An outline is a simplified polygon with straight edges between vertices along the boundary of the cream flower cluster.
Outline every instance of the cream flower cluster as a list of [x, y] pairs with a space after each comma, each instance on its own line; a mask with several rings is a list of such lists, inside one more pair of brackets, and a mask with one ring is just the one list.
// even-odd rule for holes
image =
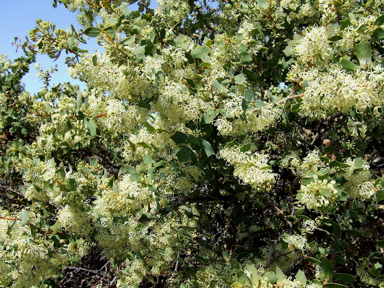
[[335, 181], [321, 180], [318, 179], [317, 175], [313, 176], [314, 181], [307, 185], [302, 185], [297, 195], [298, 200], [303, 204], [306, 205], [307, 209], [312, 209], [317, 210], [325, 207], [331, 206], [335, 201], [338, 195], [338, 191], [335, 189], [334, 185], [336, 184]]
[[[0, 219], [0, 234], [2, 241], [0, 245], [2, 248], [0, 252], [0, 265], [2, 273], [0, 275], [0, 285], [5, 286], [9, 284], [16, 278], [20, 281], [18, 287], [32, 287], [39, 284], [41, 280], [55, 275], [59, 266], [68, 263], [71, 257], [77, 255], [68, 253], [68, 250], [61, 248], [54, 248], [54, 243], [43, 235], [36, 233], [32, 233], [30, 225], [25, 224], [21, 226], [20, 221], [13, 221]], [[42, 216], [29, 211], [29, 223], [38, 224], [38, 218]], [[0, 216], [5, 216], [10, 218], [15, 217], [21, 218], [23, 215], [10, 215], [5, 211], [0, 209]]]
[[244, 184], [248, 184], [252, 186], [255, 190], [262, 191], [268, 191], [272, 189], [274, 185], [275, 181], [275, 175], [271, 173], [271, 169], [268, 165], [268, 156], [257, 153], [245, 153], [240, 151], [240, 147], [235, 146], [231, 148], [227, 147], [220, 150], [220, 157], [235, 167], [233, 175], [239, 178]]
[[346, 162], [350, 166], [347, 170], [342, 176], [348, 181], [344, 185], [345, 190], [349, 197], [364, 200], [368, 199], [376, 195], [376, 190], [374, 186], [374, 182], [371, 178], [371, 174], [369, 169], [369, 165], [365, 163], [359, 170], [355, 165], [356, 159], [349, 158]]
[[323, 65], [328, 62], [332, 54], [332, 48], [328, 39], [330, 35], [326, 27], [311, 27], [304, 32], [305, 36], [299, 40], [297, 45], [295, 46], [294, 51], [298, 61], [306, 64], [310, 63], [315, 65], [318, 63]]
[[381, 108], [384, 104], [383, 96], [381, 98], [381, 87], [384, 83], [384, 70], [380, 65], [373, 67], [369, 70], [359, 70], [353, 75], [340, 68], [333, 67], [327, 72], [320, 72], [317, 68], [313, 68], [306, 70], [299, 68], [299, 64], [295, 64], [290, 72], [293, 78], [299, 77], [303, 81], [307, 81], [308, 85], [304, 90], [302, 110], [306, 115], [316, 118], [325, 118], [331, 113], [338, 111], [344, 113], [348, 111], [352, 108], [362, 111], [376, 106]]

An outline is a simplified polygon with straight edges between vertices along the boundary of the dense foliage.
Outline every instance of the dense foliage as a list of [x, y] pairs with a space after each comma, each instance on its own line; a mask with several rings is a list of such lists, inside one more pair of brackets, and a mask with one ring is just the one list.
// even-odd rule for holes
[[[54, 6], [63, 5], [76, 12], [83, 30], [62, 30], [40, 19], [21, 48], [27, 55], [12, 62], [3, 55], [0, 61], [0, 129], [1, 133], [0, 184], [0, 287], [54, 287], [61, 281], [65, 267], [74, 266], [93, 249], [100, 249], [116, 270], [117, 287], [148, 287], [162, 284], [166, 287], [384, 287], [384, 225], [384, 179], [382, 175], [384, 159], [384, 57], [384, 3], [380, 0], [226, 0], [159, 0], [156, 9], [151, 9], [149, 1], [139, 0], [137, 11], [130, 11], [130, 3], [119, 0], [54, 0]], [[39, 52], [55, 59], [66, 55], [70, 75], [86, 83], [85, 91], [71, 84], [49, 85], [50, 71], [40, 71], [46, 85], [36, 96], [26, 92], [20, 82]], [[95, 37], [106, 52], [91, 54], [80, 47], [90, 37]], [[101, 280], [98, 287], [107, 284]]]

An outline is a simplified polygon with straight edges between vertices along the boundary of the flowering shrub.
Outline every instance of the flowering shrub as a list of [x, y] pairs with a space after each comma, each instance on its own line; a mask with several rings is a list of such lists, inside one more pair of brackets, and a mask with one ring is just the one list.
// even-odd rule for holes
[[[76, 12], [83, 29], [58, 29], [48, 21], [39, 20], [22, 47], [27, 56], [12, 61], [0, 56], [0, 189], [1, 193], [0, 226], [0, 287], [57, 287], [65, 267], [75, 265], [94, 248], [100, 249], [116, 269], [117, 287], [148, 287], [161, 281], [168, 287], [384, 287], [384, 224], [384, 179], [382, 175], [384, 159], [384, 57], [384, 5], [382, 1], [328, 0], [231, 0], [227, 1], [159, 0], [156, 10], [151, 8], [149, 0], [138, 0], [138, 11], [129, 10], [133, 1], [111, 0], [55, 0], [54, 5], [63, 5]], [[84, 91], [69, 83], [49, 86], [51, 71], [39, 72], [46, 85], [36, 96], [26, 92], [20, 82], [39, 52], [55, 59], [66, 53], [70, 76], [86, 83]], [[80, 47], [90, 37], [95, 37], [106, 52], [91, 54]]]

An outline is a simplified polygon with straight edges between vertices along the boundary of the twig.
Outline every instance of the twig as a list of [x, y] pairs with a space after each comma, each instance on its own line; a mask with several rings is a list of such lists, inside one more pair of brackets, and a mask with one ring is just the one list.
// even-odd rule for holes
[[103, 268], [107, 266], [111, 261], [110, 259], [109, 261], [100, 268], [99, 271], [103, 270]]
[[283, 104], [288, 101], [296, 98], [300, 98], [300, 97], [304, 96], [304, 92], [303, 94], [293, 95], [285, 98], [281, 100], [277, 101], [277, 103], [282, 104]]
[[282, 253], [275, 257], [273, 257], [267, 261], [266, 266], [265, 264], [264, 269], [268, 268], [275, 260], [283, 256], [285, 256], [295, 251], [296, 250], [294, 250], [284, 253]]
[[104, 275], [102, 272], [101, 274], [99, 270], [90, 270], [78, 267], [65, 267], [64, 270], [76, 270], [77, 273], [79, 270], [90, 273], [103, 275], [104, 277]]
[[113, 284], [117, 279], [119, 277], [115, 276], [112, 281], [109, 285], [108, 287], [112, 287]]
[[[24, 195], [19, 192], [15, 191], [15, 190], [8, 187], [0, 184], [0, 188], [6, 189], [7, 190], [25, 199], [26, 199], [25, 195]], [[34, 199], [35, 201], [40, 202], [41, 202], [50, 206], [55, 209], [57, 208], [52, 204], [51, 203], [40, 200]]]
[[[33, 227], [39, 232], [46, 235], [48, 234], [52, 234], [54, 232], [50, 231], [46, 231], [41, 229], [33, 224], [29, 222], [25, 223], [27, 224], [32, 227]], [[0, 219], [2, 219], [10, 221], [23, 221], [23, 219], [16, 217], [13, 218], [9, 217], [0, 216]], [[60, 235], [63, 235], [64, 233], [60, 231], [55, 232]]]
[[319, 135], [321, 134], [317, 133], [310, 145], [311, 146], [313, 146], [315, 142], [316, 142], [319, 137]]

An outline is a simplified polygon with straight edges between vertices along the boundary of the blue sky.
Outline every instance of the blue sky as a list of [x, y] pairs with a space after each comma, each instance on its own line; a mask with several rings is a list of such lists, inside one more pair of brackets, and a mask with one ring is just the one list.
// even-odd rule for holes
[[[1, 37], [0, 48], [0, 54], [6, 54], [8, 59], [12, 60], [16, 58], [24, 55], [22, 49], [18, 49], [16, 54], [16, 46], [12, 45], [15, 36], [23, 41], [28, 34], [29, 30], [32, 30], [35, 26], [35, 21], [40, 18], [44, 20], [48, 20], [55, 24], [59, 28], [68, 29], [72, 22], [76, 28], [80, 26], [77, 25], [77, 17], [75, 13], [71, 13], [61, 5], [54, 9], [51, 0], [0, 0], [0, 33]], [[66, 66], [64, 63], [65, 57], [61, 57], [55, 62], [45, 55], [39, 55], [36, 60], [46, 70], [58, 63], [58, 71], [53, 74], [51, 83], [55, 83], [70, 81], [75, 84], [79, 84], [81, 82], [70, 78], [67, 72]], [[30, 73], [23, 78], [27, 90], [33, 94], [38, 92], [44, 84], [36, 77], [37, 70], [32, 65]]]
[[[0, 54], [6, 54], [8, 59], [12, 60], [16, 58], [24, 55], [21, 48], [16, 54], [16, 46], [12, 45], [14, 41], [14, 37], [24, 40], [30, 30], [35, 28], [36, 19], [48, 20], [55, 24], [57, 28], [68, 29], [72, 23], [76, 29], [80, 28], [77, 22], [77, 14], [69, 11], [60, 3], [57, 8], [53, 8], [52, 4], [53, 0], [0, 0]], [[58, 60], [54, 62], [47, 55], [38, 55], [37, 60], [45, 70], [48, 70], [56, 64], [58, 64], [58, 71], [53, 74], [51, 85], [63, 82], [69, 81], [73, 84], [81, 85], [82, 89], [86, 86], [80, 82], [69, 77], [66, 66], [64, 63], [66, 55], [64, 52]], [[23, 78], [24, 83], [27, 91], [33, 94], [38, 92], [45, 85], [36, 76], [37, 70], [32, 66], [28, 75]], [[96, 39], [92, 38], [87, 41], [87, 45], [81, 47], [93, 53], [101, 48], [96, 43]], [[135, 5], [128, 7], [132, 10], [137, 9]], [[152, 7], [156, 5], [156, 1], [153, 2]]]

